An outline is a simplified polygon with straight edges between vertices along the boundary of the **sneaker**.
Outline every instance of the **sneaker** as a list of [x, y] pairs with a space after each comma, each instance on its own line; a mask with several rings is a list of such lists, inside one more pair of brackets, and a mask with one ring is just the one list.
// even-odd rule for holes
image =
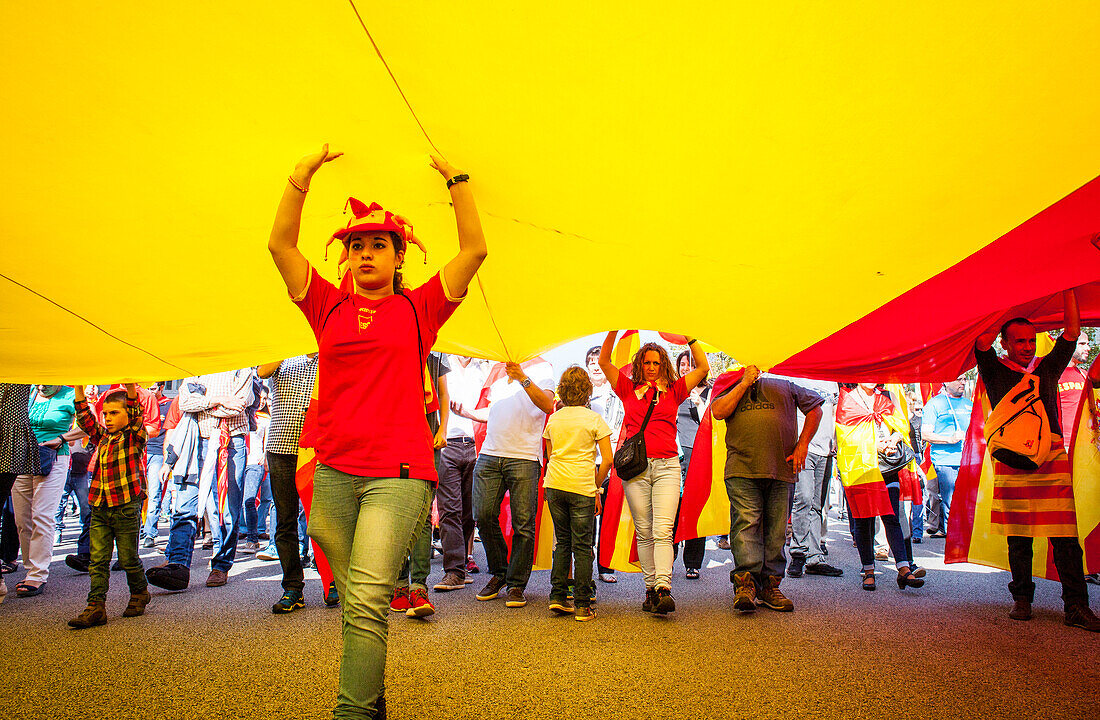
[[506, 607], [513, 608], [521, 608], [528, 604], [522, 589], [523, 588], [513, 587], [508, 589], [506, 597]]
[[657, 601], [654, 609], [654, 613], [660, 615], [665, 615], [676, 610], [676, 605], [669, 588], [663, 586], [656, 589], [656, 595]]
[[742, 613], [750, 613], [755, 612], [756, 606], [756, 588], [754, 580], [750, 572], [745, 571], [740, 573], [731, 573], [731, 579], [735, 585], [735, 591], [734, 608]]
[[260, 546], [258, 542], [247, 541], [238, 548], [238, 552], [246, 554], [255, 554], [260, 550]]
[[487, 601], [497, 598], [500, 592], [504, 587], [505, 584], [503, 579], [493, 576], [483, 589], [476, 595], [476, 599], [480, 601]]
[[434, 605], [429, 599], [425, 589], [421, 588], [415, 588], [409, 595], [409, 601], [410, 607], [406, 612], [406, 617], [423, 618], [434, 614], [436, 610]]
[[146, 607], [151, 600], [151, 596], [147, 589], [138, 594], [131, 594], [128, 604], [122, 614], [123, 617], [133, 617], [143, 615]]
[[116, 559], [111, 566], [110, 571], [114, 572], [123, 571], [124, 569], [121, 564], [120, 560]]
[[728, 536], [720, 536], [716, 543], [716, 547], [720, 550], [730, 550], [731, 548], [728, 538]]
[[802, 577], [805, 564], [805, 556], [797, 555], [792, 554], [790, 563], [786, 571], [786, 575], [789, 577]]
[[[66, 565], [80, 573], [87, 573], [90, 561], [90, 555], [86, 554], [71, 554], [66, 556], [65, 561]], [[10, 571], [4, 570], [5, 573]]]
[[340, 598], [334, 581], [331, 581], [327, 589], [323, 594], [323, 601], [327, 609], [328, 608], [334, 608], [340, 606]]
[[1081, 628], [1093, 632], [1100, 632], [1100, 619], [1095, 616], [1087, 604], [1082, 602], [1078, 602], [1065, 608], [1064, 624], [1068, 626]]
[[756, 602], [771, 609], [782, 612], [790, 612], [794, 610], [794, 606], [793, 602], [786, 598], [779, 589], [781, 578], [774, 576], [770, 576], [765, 579], [763, 587], [761, 589]]
[[145, 572], [149, 583], [157, 587], [172, 591], [179, 591], [186, 590], [189, 584], [189, 568], [181, 563], [167, 563], [151, 568]]
[[214, 542], [210, 533], [205, 533], [203, 541], [201, 547], [205, 550], [209, 550], [213, 549]]
[[76, 617], [68, 621], [68, 625], [75, 629], [83, 629], [106, 624], [107, 621], [105, 609], [105, 603], [101, 601], [93, 601], [88, 603], [87, 607]]
[[810, 564], [805, 566], [804, 572], [808, 575], [814, 575], [834, 577], [838, 577], [843, 575], [843, 570], [822, 562]]
[[228, 572], [216, 569], [212, 569], [206, 582], [206, 587], [221, 587], [228, 583]]
[[478, 574], [480, 573], [480, 569], [473, 558], [469, 556], [466, 563], [465, 567], [465, 571], [467, 575]]
[[923, 540], [922, 541], [922, 537], [916, 536], [915, 535], [911, 537], [911, 543], [916, 544], [922, 544]]
[[1094, 574], [1089, 574], [1085, 576], [1086, 582], [1091, 584], [1100, 585], [1100, 574]]
[[406, 612], [410, 609], [409, 590], [408, 586], [395, 586], [392, 595], [389, 607], [392, 612]]
[[655, 588], [648, 588], [646, 591], [646, 596], [641, 608], [644, 612], [653, 613], [656, 609], [658, 600], [656, 590]]
[[263, 561], [274, 561], [279, 559], [277, 550], [275, 546], [272, 544], [257, 553], [256, 558]]
[[595, 619], [595, 608], [579, 606], [575, 608], [574, 615], [574, 620], [581, 622], [589, 621]]
[[258, 535], [258, 539], [262, 541], [269, 541], [271, 538], [268, 532], [260, 532]]
[[549, 610], [560, 615], [573, 614], [576, 609], [571, 601], [567, 599], [563, 600], [553, 599], [549, 601]]
[[889, 550], [887, 546], [880, 546], [875, 549], [875, 559], [880, 561], [884, 561], [888, 559], [889, 555]]
[[433, 586], [434, 591], [443, 592], [465, 588], [466, 584], [463, 578], [456, 573], [447, 571], [441, 581]]
[[819, 545], [821, 551], [823, 555], [827, 557], [829, 553], [828, 550], [826, 541], [821, 541]]
[[278, 601], [273, 604], [272, 609], [272, 614], [286, 614], [298, 609], [304, 608], [304, 599], [302, 593], [296, 590], [287, 590]]
[[141, 544], [143, 548], [151, 549], [156, 547], [156, 538], [152, 537], [146, 537]]

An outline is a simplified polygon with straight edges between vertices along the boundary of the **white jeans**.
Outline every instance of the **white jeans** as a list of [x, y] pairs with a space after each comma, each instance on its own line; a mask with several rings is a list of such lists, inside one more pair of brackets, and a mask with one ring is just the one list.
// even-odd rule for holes
[[647, 589], [659, 587], [671, 588], [671, 575], [673, 563], [673, 530], [679, 505], [680, 495], [681, 470], [678, 457], [666, 458], [650, 458], [647, 468], [642, 474], [631, 480], [623, 482], [624, 493], [635, 525], [639, 560]]
[[20, 475], [16, 478], [12, 491], [12, 501], [23, 561], [28, 571], [24, 581], [39, 584], [47, 581], [55, 541], [56, 514], [66, 482], [71, 460], [70, 455], [58, 455], [49, 474], [45, 476]]

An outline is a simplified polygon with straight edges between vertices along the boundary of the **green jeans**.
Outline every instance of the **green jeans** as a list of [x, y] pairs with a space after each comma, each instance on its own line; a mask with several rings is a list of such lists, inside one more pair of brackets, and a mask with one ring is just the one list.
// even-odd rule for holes
[[343, 646], [337, 703], [333, 718], [373, 718], [376, 700], [382, 695], [387, 645], [389, 604], [397, 575], [410, 549], [415, 533], [424, 523], [429, 511], [432, 487], [427, 481], [414, 479], [360, 477], [348, 474], [318, 463], [314, 479], [314, 490], [308, 531], [329, 560], [342, 604], [342, 626]]
[[147, 581], [139, 555], [138, 539], [141, 526], [141, 512], [143, 499], [139, 497], [127, 503], [113, 507], [93, 505], [90, 512], [89, 532], [90, 542], [90, 561], [89, 565], [90, 587], [88, 602], [105, 601], [109, 585], [110, 568], [114, 547], [117, 546], [119, 562], [126, 572], [127, 580], [131, 594], [143, 593], [147, 588]]

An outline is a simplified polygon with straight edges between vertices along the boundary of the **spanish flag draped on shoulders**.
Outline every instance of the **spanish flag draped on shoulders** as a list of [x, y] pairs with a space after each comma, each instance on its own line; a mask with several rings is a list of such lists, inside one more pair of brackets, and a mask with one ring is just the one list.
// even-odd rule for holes
[[[881, 423], [892, 433], [897, 432], [907, 439], [909, 435], [909, 420], [903, 408], [898, 406], [888, 394], [878, 390], [864, 403], [859, 388], [841, 389], [837, 408], [836, 425], [838, 451], [837, 462], [849, 509], [853, 517], [862, 518], [891, 515], [893, 511], [884, 479], [878, 464], [876, 425]], [[911, 485], [911, 468], [905, 468], [898, 474], [907, 476], [900, 482], [903, 488]]]

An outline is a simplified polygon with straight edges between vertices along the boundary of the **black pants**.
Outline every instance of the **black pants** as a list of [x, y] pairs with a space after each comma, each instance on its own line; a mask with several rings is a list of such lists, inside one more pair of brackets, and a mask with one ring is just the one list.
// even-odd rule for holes
[[300, 500], [295, 481], [297, 454], [267, 452], [267, 458], [272, 496], [276, 511], [276, 523], [274, 538], [283, 574], [282, 585], [284, 591], [302, 591], [304, 587], [304, 575], [300, 553], [300, 539], [298, 534], [299, 504]]
[[[1082, 549], [1076, 537], [1057, 537], [1048, 539], [1053, 549], [1053, 558], [1062, 586], [1062, 597], [1065, 608], [1075, 604], [1088, 604], [1087, 586], [1084, 577]], [[1032, 602], [1036, 585], [1033, 581], [1033, 538], [1022, 536], [1007, 536], [1009, 564], [1012, 576], [1009, 589], [1014, 599]]]
[[11, 473], [0, 474], [0, 511], [2, 515], [0, 531], [0, 562], [9, 563], [14, 563], [20, 551], [20, 547], [17, 528], [10, 496], [16, 475]]
[[597, 544], [596, 542], [597, 552], [596, 556], [598, 572], [600, 574], [607, 574], [615, 572], [611, 568], [606, 567], [599, 563], [600, 549], [602, 546], [602, 526], [604, 514], [607, 510], [606, 506], [607, 494], [609, 484], [610, 474], [606, 477], [601, 486], [602, 490], [601, 500], [604, 504], [601, 508], [601, 512], [599, 516], [599, 526], [596, 532]]
[[[912, 548], [910, 539], [904, 536], [900, 521], [900, 487], [894, 475], [894, 482], [886, 485], [893, 511], [892, 515], [882, 516], [888, 543], [896, 563], [905, 563], [912, 564]], [[850, 517], [850, 525], [863, 567], [872, 567], [875, 562], [873, 543], [875, 531], [875, 517], [865, 518]], [[891, 479], [888, 475], [887, 482]]]

